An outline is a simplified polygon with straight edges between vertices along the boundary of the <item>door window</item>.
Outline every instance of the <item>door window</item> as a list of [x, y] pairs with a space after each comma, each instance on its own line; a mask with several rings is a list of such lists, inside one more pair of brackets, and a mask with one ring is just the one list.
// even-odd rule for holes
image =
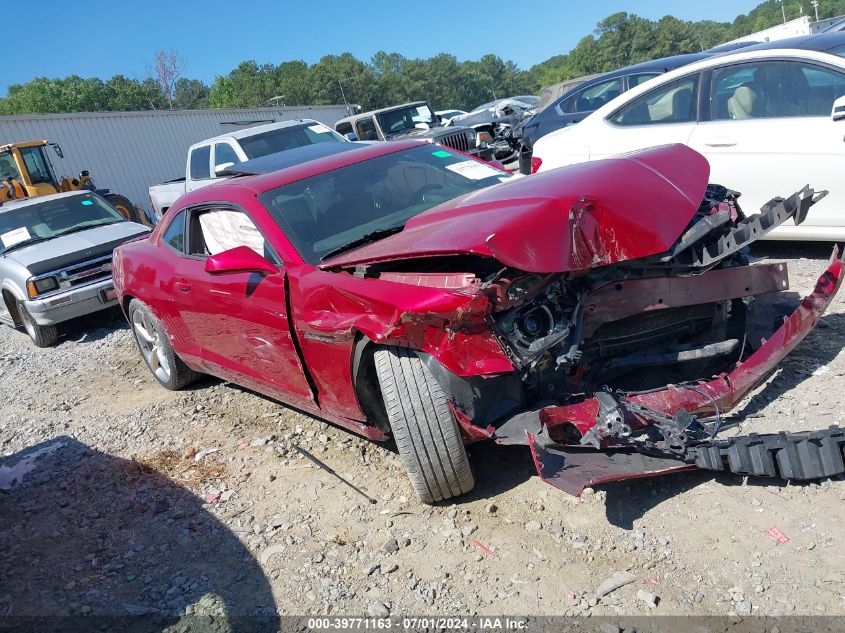
[[185, 211], [180, 211], [171, 221], [162, 238], [163, 242], [180, 253], [184, 252], [185, 234]]
[[51, 184], [52, 180], [51, 173], [43, 154], [41, 145], [36, 147], [28, 147], [20, 148], [20, 152], [29, 175], [32, 184]]
[[651, 73], [641, 73], [628, 76], [628, 89], [634, 88], [642, 83], [660, 75], [660, 73], [653, 72]]
[[565, 112], [569, 113], [582, 112], [591, 112], [601, 107], [622, 93], [622, 78], [618, 78], [596, 84], [586, 88], [567, 100]]
[[259, 230], [245, 212], [234, 209], [223, 208], [196, 211], [191, 215], [190, 234], [190, 255], [205, 257], [217, 254], [241, 246], [247, 246], [260, 255], [274, 262], [280, 263]]
[[194, 180], [210, 179], [210, 146], [204, 146], [196, 149], [191, 153], [190, 166], [190, 177]]
[[220, 166], [228, 163], [235, 164], [241, 162], [234, 150], [228, 143], [217, 143], [215, 146], [214, 163], [215, 161], [215, 176]]
[[828, 117], [834, 100], [845, 93], [845, 74], [824, 67], [802, 62], [782, 61], [764, 61], [725, 67], [714, 71], [710, 100], [712, 120], [720, 120], [806, 116]]
[[696, 118], [696, 108], [698, 89], [698, 75], [693, 75], [656, 88], [637, 98], [610, 116], [609, 121], [621, 126], [630, 126], [694, 122]]
[[358, 121], [356, 124], [356, 135], [361, 140], [376, 140], [378, 138], [374, 122], [372, 118], [366, 118]]

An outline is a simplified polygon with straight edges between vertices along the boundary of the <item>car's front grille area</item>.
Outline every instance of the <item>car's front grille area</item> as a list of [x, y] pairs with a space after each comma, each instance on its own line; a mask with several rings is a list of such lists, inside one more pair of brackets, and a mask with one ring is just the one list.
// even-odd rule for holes
[[64, 268], [33, 277], [33, 282], [49, 278], [55, 279], [57, 285], [51, 290], [38, 294], [38, 298], [46, 297], [66, 291], [76, 287], [83, 286], [110, 278], [112, 274], [112, 254], [73, 264]]
[[63, 270], [57, 275], [60, 287], [67, 288], [87, 284], [107, 278], [111, 277], [112, 271], [112, 259], [110, 255], [109, 257], [89, 261]]
[[465, 132], [461, 132], [448, 135], [438, 139], [438, 143], [445, 146], [450, 147], [459, 151], [465, 152], [470, 149], [468, 139]]
[[623, 319], [606, 323], [599, 327], [591, 337], [583, 343], [582, 348], [585, 354], [593, 358], [601, 358], [657, 344], [669, 338], [694, 334], [704, 330], [712, 324], [716, 315], [717, 304], [702, 304], [696, 305], [650, 311]]

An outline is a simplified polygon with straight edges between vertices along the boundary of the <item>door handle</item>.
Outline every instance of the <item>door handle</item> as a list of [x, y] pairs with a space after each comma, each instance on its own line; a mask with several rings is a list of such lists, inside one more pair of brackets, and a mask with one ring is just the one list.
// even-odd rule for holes
[[191, 286], [189, 283], [182, 281], [176, 281], [175, 284], [176, 288], [182, 292], [187, 292], [191, 290]]
[[737, 141], [729, 139], [723, 138], [719, 138], [717, 139], [713, 139], [709, 141], [705, 141], [704, 145], [708, 147], [722, 148], [723, 147], [732, 147], [737, 145]]

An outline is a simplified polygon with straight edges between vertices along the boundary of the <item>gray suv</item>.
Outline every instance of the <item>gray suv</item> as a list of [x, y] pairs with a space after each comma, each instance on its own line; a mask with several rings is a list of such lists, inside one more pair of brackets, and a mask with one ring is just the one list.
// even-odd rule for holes
[[88, 191], [77, 191], [9, 202], [0, 207], [0, 321], [12, 327], [22, 327], [38, 347], [49, 347], [59, 339], [56, 324], [113, 306], [116, 302], [111, 273], [113, 248], [127, 241], [149, 233], [149, 228], [128, 221], [99, 195]]

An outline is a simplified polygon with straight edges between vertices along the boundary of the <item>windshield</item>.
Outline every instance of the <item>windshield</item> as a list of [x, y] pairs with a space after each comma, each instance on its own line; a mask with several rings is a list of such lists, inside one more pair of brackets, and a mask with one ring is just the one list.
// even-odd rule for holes
[[434, 115], [427, 104], [411, 106], [392, 110], [378, 114], [376, 117], [383, 132], [387, 136], [400, 134], [416, 128], [419, 123], [421, 128], [423, 126], [433, 127], [437, 125]]
[[482, 189], [508, 179], [510, 175], [481, 162], [439, 146], [427, 145], [397, 152], [341, 168], [267, 191], [258, 197], [307, 263], [316, 265], [328, 254], [375, 232], [393, 230], [404, 225], [409, 219], [437, 205], [465, 194]]
[[240, 145], [249, 159], [254, 159], [275, 153], [322, 142], [348, 142], [344, 138], [324, 125], [317, 123], [307, 123], [302, 125], [286, 127], [238, 139]]
[[99, 197], [91, 193], [87, 194], [63, 197], [17, 207], [8, 205], [0, 207], [0, 254], [28, 243], [47, 240], [69, 233], [97, 226], [126, 221], [119, 213]]

